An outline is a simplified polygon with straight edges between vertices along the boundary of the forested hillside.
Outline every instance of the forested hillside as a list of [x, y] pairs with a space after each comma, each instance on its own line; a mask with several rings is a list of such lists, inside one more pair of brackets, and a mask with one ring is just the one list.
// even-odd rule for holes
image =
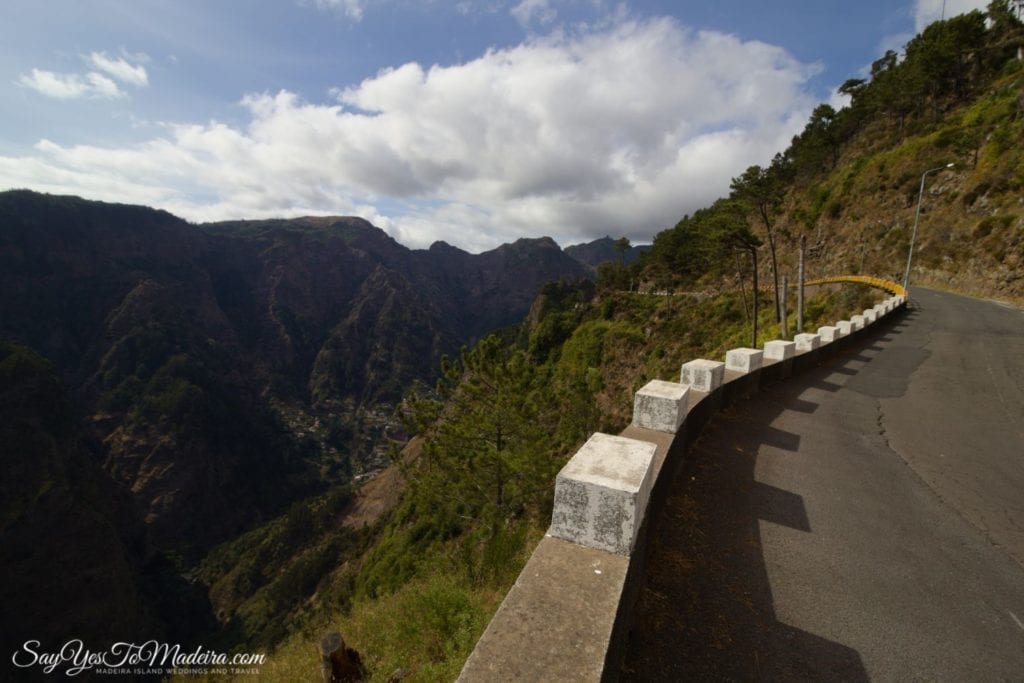
[[970, 293], [1014, 299], [1024, 297], [1021, 256], [1024, 251], [1024, 205], [1021, 198], [1024, 175], [1024, 74], [1020, 52], [1024, 43], [1024, 28], [1007, 1], [996, 1], [984, 13], [976, 11], [932, 24], [908, 43], [902, 56], [890, 50], [871, 65], [869, 78], [850, 78], [839, 89], [851, 103], [838, 111], [826, 103], [815, 108], [804, 130], [766, 166], [752, 166], [733, 180], [730, 194], [657, 236], [648, 258], [635, 265], [628, 275], [655, 289], [691, 285], [706, 273], [701, 255], [724, 249], [734, 253], [734, 263], [719, 259], [720, 275], [730, 272], [741, 280], [750, 279], [751, 247], [757, 247], [763, 278], [776, 292], [783, 273], [796, 276], [796, 255], [801, 238], [806, 241], [809, 275], [864, 273], [902, 280], [922, 182], [926, 175], [911, 281]]
[[[195, 581], [197, 565], [210, 550], [274, 519], [310, 496], [325, 495], [327, 514], [348, 504], [347, 486], [387, 465], [389, 438], [403, 438], [393, 405], [416, 382], [432, 384], [442, 355], [522, 318], [543, 282], [584, 277], [588, 272], [549, 239], [523, 240], [475, 256], [439, 242], [429, 250], [410, 251], [364, 220], [340, 217], [193, 225], [160, 210], [19, 191], [0, 192], [0, 338], [4, 376], [3, 488], [1, 553], [13, 575], [5, 582], [22, 623], [4, 621], [5, 636], [23, 633], [49, 641], [74, 637], [76, 624], [89, 624], [96, 638], [125, 637], [133, 623], [140, 634], [176, 632], [182, 640], [206, 638], [218, 615], [230, 621], [222, 595]], [[63, 600], [67, 618], [35, 623], [31, 603], [48, 604]], [[316, 586], [306, 580], [274, 594], [274, 604], [290, 605]], [[337, 543], [318, 555], [318, 572], [348, 556], [350, 545]], [[103, 580], [88, 589], [64, 576], [73, 561], [83, 577], [108, 575], [121, 590]], [[277, 553], [255, 558], [258, 573], [273, 574], [268, 562], [284, 562]], [[247, 573], [243, 595], [250, 597], [266, 579]]]

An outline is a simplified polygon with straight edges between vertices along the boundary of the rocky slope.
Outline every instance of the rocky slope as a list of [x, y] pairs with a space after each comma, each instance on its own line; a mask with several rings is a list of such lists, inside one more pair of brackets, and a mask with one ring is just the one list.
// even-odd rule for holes
[[516, 323], [527, 311], [538, 288], [548, 280], [586, 277], [586, 270], [548, 239], [524, 240], [475, 256], [439, 242], [429, 250], [411, 251], [362, 219], [331, 217], [192, 225], [162, 211], [12, 190], [0, 195], [0, 337], [32, 348], [54, 362], [107, 474], [140, 505], [151, 543], [194, 559], [213, 544], [231, 537], [326, 483], [348, 477], [368, 435], [362, 416], [389, 413], [377, 406], [395, 400], [415, 381], [432, 382], [441, 357], [493, 328]]
[[203, 613], [190, 611], [203, 600], [175, 574], [165, 556], [149, 551], [144, 528], [132, 498], [103, 472], [93, 443], [83, 438], [75, 420], [75, 412], [51, 364], [29, 349], [0, 341], [0, 440], [4, 456], [0, 476], [0, 563], [4, 568], [4, 581], [0, 583], [0, 598], [5, 606], [0, 624], [0, 645], [9, 656], [31, 638], [42, 641], [44, 648], [56, 648], [73, 638], [85, 638], [91, 647], [121, 640], [140, 642], [147, 637], [176, 637], [204, 626]]
[[815, 110], [805, 130], [773, 164], [772, 172], [786, 166], [787, 186], [778, 208], [777, 223], [782, 267], [794, 274], [798, 236], [805, 235], [810, 246], [811, 273], [865, 272], [902, 280], [920, 196], [920, 209], [911, 282], [981, 296], [1024, 302], [1024, 147], [1024, 24], [1008, 3], [992, 2], [984, 13], [973, 12], [934, 23], [908, 43], [902, 61], [891, 51], [873, 63], [871, 80], [852, 79], [843, 86], [852, 97], [850, 106], [837, 112], [824, 105]]

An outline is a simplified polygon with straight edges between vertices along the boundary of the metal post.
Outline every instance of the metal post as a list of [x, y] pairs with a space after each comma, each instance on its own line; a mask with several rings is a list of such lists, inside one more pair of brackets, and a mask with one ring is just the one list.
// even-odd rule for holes
[[797, 295], [798, 299], [797, 304], [797, 333], [803, 333], [804, 329], [804, 322], [803, 318], [804, 308], [805, 259], [805, 254], [806, 236], [802, 234], [800, 240], [799, 261], [798, 278], [799, 278]]
[[332, 683], [336, 680], [335, 671], [336, 665], [335, 661], [344, 650], [344, 642], [339, 632], [330, 632], [325, 635], [320, 642], [321, 676], [324, 683]]
[[946, 165], [926, 170], [922, 175], [919, 190], [919, 198], [915, 215], [910, 246], [908, 253], [907, 262], [903, 284], [904, 289], [909, 288], [909, 279], [916, 236], [920, 215], [926, 176], [930, 173], [953, 167], [953, 162]]
[[323, 683], [338, 683], [344, 681], [361, 681], [366, 680], [366, 671], [358, 652], [351, 648], [347, 647], [340, 633], [334, 631], [324, 635], [319, 644], [319, 648], [321, 667], [321, 678]]
[[787, 339], [789, 335], [788, 330], [787, 304], [788, 284], [788, 275], [784, 274], [783, 277], [782, 293], [780, 298], [781, 328], [781, 335], [782, 339]]
[[866, 228], [863, 228], [861, 236], [862, 241], [861, 252], [860, 265], [857, 274], [860, 275], [864, 274], [864, 266], [865, 262], [867, 245], [866, 232]]
[[759, 292], [758, 273], [757, 252], [756, 247], [752, 247], [751, 249], [753, 280], [752, 315], [752, 339], [751, 348], [758, 349], [758, 304]]

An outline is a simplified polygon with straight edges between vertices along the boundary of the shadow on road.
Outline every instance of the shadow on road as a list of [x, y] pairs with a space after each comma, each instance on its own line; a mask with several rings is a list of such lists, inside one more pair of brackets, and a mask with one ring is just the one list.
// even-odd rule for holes
[[[837, 392], [843, 387], [840, 385], [826, 380], [822, 378], [819, 379], [809, 378], [805, 385], [831, 393]], [[832, 373], [826, 373], [823, 375], [818, 375], [818, 377], [823, 377]], [[846, 375], [846, 372], [841, 373]]]
[[[799, 450], [800, 436], [768, 426], [783, 411], [813, 412], [819, 405], [800, 397], [811, 387], [834, 393], [842, 387], [825, 379], [834, 373], [855, 377], [859, 367], [849, 362], [865, 363], [872, 359], [852, 350], [798, 378], [783, 382], [716, 415], [693, 447], [672, 486], [663, 514], [653, 524], [644, 580], [621, 672], [623, 681], [758, 680], [869, 680], [858, 651], [783, 623], [776, 618], [758, 523], [764, 520], [807, 533], [815, 533], [801, 496], [754, 480], [758, 450], [765, 446], [792, 452]], [[869, 340], [877, 349], [896, 332], [891, 325], [881, 326]]]

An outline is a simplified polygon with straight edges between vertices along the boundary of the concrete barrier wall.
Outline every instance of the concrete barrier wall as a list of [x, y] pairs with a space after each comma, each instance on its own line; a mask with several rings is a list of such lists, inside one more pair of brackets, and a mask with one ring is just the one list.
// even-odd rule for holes
[[654, 380], [636, 392], [633, 423], [617, 436], [596, 433], [565, 466], [557, 478], [551, 528], [534, 551], [463, 668], [459, 681], [590, 681], [616, 680], [643, 575], [650, 526], [664, 507], [673, 481], [694, 441], [719, 409], [748, 397], [763, 388], [810, 369], [859, 346], [883, 324], [898, 318], [905, 309], [906, 299], [897, 294], [850, 320], [820, 328], [817, 334], [800, 334], [792, 341], [767, 341], [763, 350], [744, 348], [727, 351], [725, 362], [700, 359], [682, 364], [679, 383]]

